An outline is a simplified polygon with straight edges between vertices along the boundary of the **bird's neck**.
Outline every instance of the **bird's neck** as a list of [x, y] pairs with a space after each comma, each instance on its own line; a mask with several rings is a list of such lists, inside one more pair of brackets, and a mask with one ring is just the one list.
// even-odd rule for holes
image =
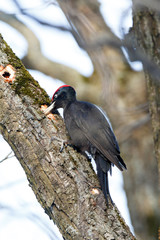
[[63, 111], [67, 111], [67, 110], [70, 106], [70, 105], [75, 103], [76, 102], [78, 101], [76, 99], [72, 100], [74, 99], [70, 100], [69, 100], [65, 102], [65, 105], [63, 109], [65, 110]]

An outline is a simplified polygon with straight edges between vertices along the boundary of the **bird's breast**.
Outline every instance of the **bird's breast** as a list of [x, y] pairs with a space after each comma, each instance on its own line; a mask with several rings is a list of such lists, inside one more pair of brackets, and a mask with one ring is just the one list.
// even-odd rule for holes
[[74, 119], [71, 114], [65, 113], [64, 116], [64, 120], [66, 128], [70, 137], [72, 141], [72, 144], [79, 148], [82, 152], [89, 151], [90, 145], [90, 143], [86, 137], [83, 132], [77, 125]]

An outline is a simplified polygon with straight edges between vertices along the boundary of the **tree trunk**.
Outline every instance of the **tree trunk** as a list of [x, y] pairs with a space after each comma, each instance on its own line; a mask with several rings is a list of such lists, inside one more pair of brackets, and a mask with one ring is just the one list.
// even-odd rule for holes
[[[133, 20], [133, 28], [129, 31], [134, 35], [137, 42], [137, 47], [141, 49], [141, 53], [149, 59], [150, 63], [147, 67], [144, 63], [144, 68], [147, 85], [148, 98], [149, 102], [149, 108], [152, 122], [153, 136], [154, 141], [155, 157], [150, 157], [148, 160], [144, 159], [145, 161], [143, 166], [145, 170], [146, 174], [146, 178], [144, 178], [144, 185], [142, 185], [143, 198], [141, 198], [136, 193], [133, 198], [133, 193], [131, 193], [130, 200], [130, 204], [132, 205], [135, 199], [140, 201], [140, 204], [135, 206], [136, 210], [131, 209], [132, 213], [131, 215], [134, 227], [135, 225], [136, 233], [143, 239], [158, 239], [158, 229], [160, 220], [159, 205], [159, 197], [160, 183], [158, 187], [158, 170], [160, 175], [160, 79], [158, 75], [157, 77], [156, 71], [160, 66], [160, 43], [159, 39], [160, 33], [160, 14], [143, 7], [141, 8], [135, 5], [133, 0], [133, 10], [134, 15]], [[154, 72], [150, 71], [153, 63], [155, 64], [155, 68]], [[148, 152], [147, 148], [149, 143], [146, 138], [146, 152]], [[138, 219], [136, 212], [142, 213]]]
[[[95, 99], [96, 103], [102, 106], [107, 112], [111, 118], [114, 125], [118, 130], [118, 140], [122, 142], [121, 147], [121, 151], [127, 164], [128, 170], [124, 175], [125, 183], [125, 187], [127, 194], [129, 207], [135, 231], [143, 239], [156, 239], [157, 235], [157, 226], [159, 221], [158, 204], [158, 190], [154, 184], [158, 182], [157, 163], [153, 160], [153, 147], [151, 127], [148, 114], [148, 109], [135, 112], [131, 110], [137, 106], [143, 106], [147, 101], [144, 77], [139, 78], [135, 76], [128, 66], [121, 54], [120, 48], [114, 46], [120, 42], [117, 38], [106, 25], [101, 15], [97, 0], [91, 1], [76, 0], [76, 1], [71, 0], [67, 1], [58, 1], [64, 13], [71, 24], [78, 32], [80, 39], [75, 39], [80, 42], [88, 53], [92, 60], [96, 74], [97, 80], [100, 84], [99, 91], [94, 92]], [[144, 35], [137, 31], [137, 35], [143, 42]], [[159, 126], [155, 135], [159, 137]], [[135, 23], [135, 28], [138, 28], [139, 24]], [[149, 52], [150, 45], [148, 43], [147, 47]], [[135, 55], [144, 56], [137, 52]], [[156, 141], [156, 145], [158, 146], [159, 141]], [[158, 120], [156, 125], [160, 126]], [[159, 109], [156, 107], [155, 112]], [[149, 40], [146, 37], [146, 42]], [[157, 34], [155, 32], [151, 34]]]
[[65, 148], [62, 153], [59, 152], [60, 144], [56, 139], [51, 142], [51, 137], [55, 136], [64, 139], [66, 136], [63, 120], [59, 116], [55, 116], [55, 120], [49, 121], [40, 110], [39, 106], [49, 101], [45, 92], [26, 70], [18, 58], [13, 53], [0, 36], [0, 50], [1, 54], [0, 63], [1, 67], [0, 88], [0, 130], [3, 136], [12, 148], [17, 158], [20, 162], [26, 174], [30, 184], [38, 200], [51, 219], [56, 223], [65, 239], [114, 239], [118, 240], [127, 239], [135, 239], [119, 213], [117, 208], [110, 205], [107, 207], [102, 191], [100, 190], [98, 181], [89, 161], [70, 147]]
[[[160, 17], [159, 13], [157, 13], [145, 8], [134, 13], [134, 25], [133, 27], [136, 39], [138, 44], [145, 53], [150, 59], [152, 61], [157, 65], [157, 68], [160, 68], [160, 38], [159, 40], [160, 32]], [[160, 77], [158, 76], [157, 75], [155, 79], [150, 73], [147, 68], [145, 68], [147, 84], [148, 95], [149, 103], [149, 107], [152, 120], [152, 125], [154, 142], [155, 150], [155, 156], [159, 165], [158, 169], [159, 171], [159, 176], [160, 174]], [[159, 183], [159, 187], [160, 189], [160, 185]]]

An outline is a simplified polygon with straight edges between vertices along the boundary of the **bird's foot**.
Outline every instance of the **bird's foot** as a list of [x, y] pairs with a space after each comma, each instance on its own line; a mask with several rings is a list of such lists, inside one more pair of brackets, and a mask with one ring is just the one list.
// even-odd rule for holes
[[54, 136], [52, 136], [51, 138], [51, 142], [52, 141], [56, 140], [61, 143], [60, 152], [62, 152], [65, 146], [66, 147], [69, 145], [67, 141], [67, 140], [62, 139]]

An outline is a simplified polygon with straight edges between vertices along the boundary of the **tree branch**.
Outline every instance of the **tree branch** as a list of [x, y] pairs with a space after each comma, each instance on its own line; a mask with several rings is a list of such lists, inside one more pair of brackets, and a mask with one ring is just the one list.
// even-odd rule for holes
[[7, 14], [1, 11], [0, 12], [0, 19], [16, 29], [24, 36], [27, 41], [28, 45], [28, 49], [27, 54], [22, 60], [26, 67], [26, 68], [39, 70], [40, 71], [56, 79], [59, 79], [65, 82], [66, 81], [72, 83], [70, 79], [75, 79], [79, 82], [83, 82], [86, 78], [79, 73], [79, 72], [74, 69], [59, 63], [50, 60], [42, 54], [39, 40], [33, 32], [33, 31], [29, 29], [26, 25], [16, 18], [16, 16], [12, 14]]
[[0, 160], [0, 164], [1, 163], [6, 160], [10, 158], [14, 157], [14, 155], [10, 156], [12, 153], [12, 151], [10, 152], [5, 156], [7, 157], [4, 157], [4, 158]]

